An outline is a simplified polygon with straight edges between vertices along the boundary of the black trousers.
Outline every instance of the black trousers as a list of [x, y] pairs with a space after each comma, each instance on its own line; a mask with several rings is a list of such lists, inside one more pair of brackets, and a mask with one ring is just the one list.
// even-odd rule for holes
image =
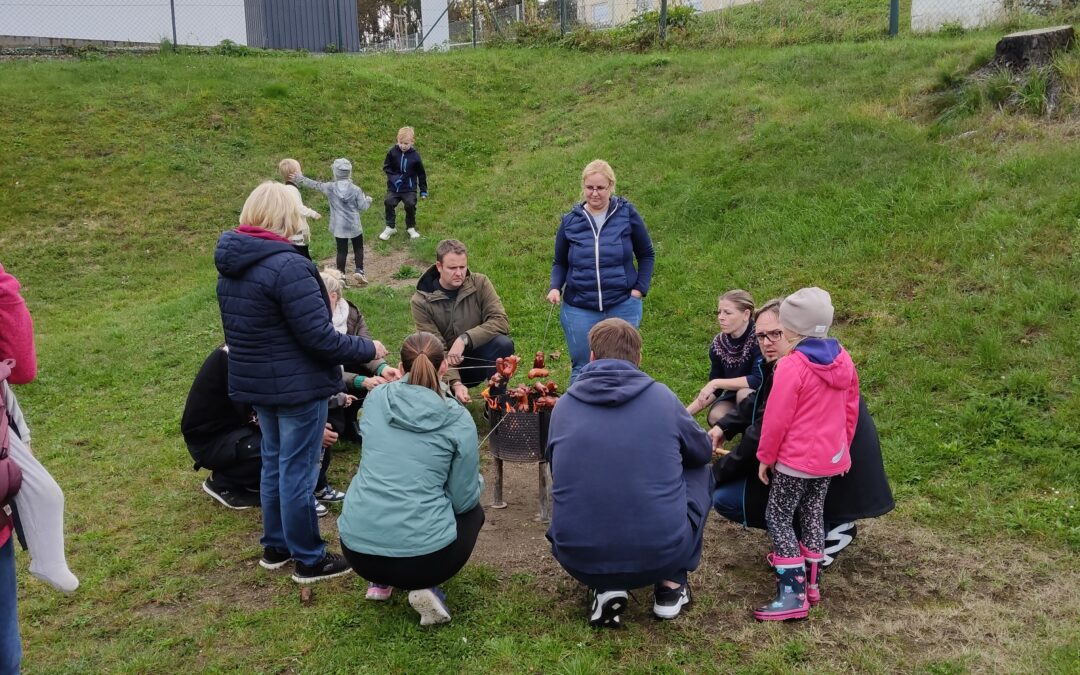
[[353, 246], [356, 271], [363, 272], [364, 268], [364, 260], [363, 235], [361, 234], [351, 239], [339, 237], [335, 237], [337, 254], [336, 255], [336, 266], [341, 273], [345, 274], [349, 243], [351, 240]]
[[514, 353], [515, 347], [513, 340], [505, 335], [496, 335], [493, 339], [481, 346], [474, 348], [467, 348], [463, 354], [463, 360], [459, 367], [459, 371], [462, 383], [471, 388], [490, 378], [496, 372], [494, 363], [497, 358], [510, 356]]
[[442, 549], [422, 556], [397, 558], [358, 553], [348, 549], [342, 542], [342, 550], [346, 559], [357, 574], [370, 582], [394, 587], [405, 590], [414, 590], [428, 588], [440, 585], [458, 573], [468, 560], [474, 548], [480, 530], [485, 520], [483, 508], [479, 504], [472, 509], [455, 517], [457, 526], [457, 539]]
[[405, 220], [407, 228], [415, 228], [416, 224], [415, 213], [416, 215], [417, 194], [415, 191], [411, 192], [399, 192], [387, 191], [384, 201], [385, 213], [385, 221], [387, 226], [392, 228], [396, 227], [396, 207], [398, 203], [403, 203], [405, 211]]
[[261, 432], [246, 427], [227, 434], [223, 434], [207, 442], [195, 445], [189, 445], [189, 452], [196, 463], [196, 467], [204, 467], [212, 471], [211, 481], [215, 488], [230, 490], [244, 489], [258, 492], [260, 488], [261, 470]]

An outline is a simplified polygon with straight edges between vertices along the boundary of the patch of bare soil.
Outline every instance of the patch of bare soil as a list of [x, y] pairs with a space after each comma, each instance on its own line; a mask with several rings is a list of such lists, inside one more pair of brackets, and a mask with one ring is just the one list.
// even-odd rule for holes
[[[779, 626], [755, 623], [750, 608], [771, 598], [776, 586], [763, 557], [771, 546], [764, 531], [746, 530], [713, 514], [707, 525], [704, 552], [699, 569], [690, 576], [696, 602], [687, 611], [687, 632], [695, 639], [734, 643], [744, 655], [752, 655], [794, 630], [808, 643], [811, 663], [863, 670], [869, 667], [909, 670], [941, 661], [960, 662], [973, 671], [1012, 671], [1038, 668], [1039, 649], [1067, 642], [1070, 628], [1080, 622], [1080, 586], [1066, 581], [1076, 576], [1079, 567], [1064, 553], [1033, 549], [1008, 540], [977, 548], [953, 535], [908, 522], [901, 515], [859, 522], [858, 538], [841, 553], [822, 579], [823, 601], [807, 621]], [[487, 485], [482, 501], [488, 516], [470, 563], [487, 565], [505, 576], [527, 572], [537, 592], [551, 595], [570, 617], [582, 613], [580, 586], [557, 566], [544, 535], [548, 524], [539, 522], [537, 464], [504, 463], [503, 495], [507, 509], [493, 509], [494, 461], [483, 467]], [[651, 618], [651, 589], [634, 591], [640, 602], [631, 603], [624, 620], [644, 628], [646, 639], [668, 643], [672, 636]]]
[[[365, 274], [370, 284], [380, 284], [396, 288], [412, 288], [421, 274], [430, 267], [430, 263], [412, 258], [408, 249], [395, 249], [380, 254], [370, 250], [365, 251]], [[356, 287], [356, 283], [351, 279], [356, 267], [351, 253], [346, 264], [347, 281], [351, 287]], [[334, 256], [315, 262], [319, 269], [336, 269], [336, 260]], [[410, 275], [401, 274], [410, 270]]]

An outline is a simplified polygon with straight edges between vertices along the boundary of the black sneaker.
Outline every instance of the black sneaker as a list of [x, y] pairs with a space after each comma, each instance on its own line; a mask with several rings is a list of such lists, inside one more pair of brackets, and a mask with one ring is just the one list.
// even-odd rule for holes
[[621, 616], [628, 603], [628, 592], [620, 590], [598, 592], [594, 589], [590, 589], [589, 624], [595, 627], [602, 627], [617, 628], [621, 626]]
[[287, 551], [280, 550], [270, 547], [265, 547], [263, 555], [259, 562], [260, 566], [269, 570], [275, 570], [282, 567], [292, 560], [291, 554]]
[[228, 508], [236, 510], [243, 510], [260, 506], [260, 501], [259, 494], [245, 490], [230, 490], [213, 486], [209, 479], [203, 482], [202, 488], [205, 492], [220, 503]]
[[662, 619], [674, 619], [679, 615], [683, 606], [690, 604], [692, 598], [688, 582], [673, 590], [662, 584], [655, 585], [654, 590], [655, 598], [653, 610], [654, 615]]
[[327, 579], [343, 576], [350, 573], [352, 569], [343, 556], [327, 552], [322, 559], [310, 567], [297, 561], [292, 578], [295, 582], [302, 584], [308, 584]]

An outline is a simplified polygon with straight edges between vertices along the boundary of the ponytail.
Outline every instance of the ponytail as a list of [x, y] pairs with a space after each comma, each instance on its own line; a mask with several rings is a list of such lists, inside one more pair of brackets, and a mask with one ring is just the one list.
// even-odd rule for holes
[[409, 383], [431, 389], [441, 396], [443, 394], [439, 379], [439, 370], [445, 357], [445, 353], [440, 340], [431, 333], [419, 332], [407, 337], [402, 346], [400, 355], [404, 369], [409, 375]]

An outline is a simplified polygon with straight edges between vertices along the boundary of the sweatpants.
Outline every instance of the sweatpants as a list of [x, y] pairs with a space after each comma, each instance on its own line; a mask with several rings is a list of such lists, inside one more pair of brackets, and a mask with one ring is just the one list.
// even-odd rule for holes
[[417, 194], [415, 191], [409, 192], [399, 192], [387, 191], [384, 201], [385, 213], [385, 222], [387, 227], [396, 228], [396, 207], [398, 203], [403, 203], [405, 212], [405, 222], [407, 228], [416, 228], [416, 215]]

